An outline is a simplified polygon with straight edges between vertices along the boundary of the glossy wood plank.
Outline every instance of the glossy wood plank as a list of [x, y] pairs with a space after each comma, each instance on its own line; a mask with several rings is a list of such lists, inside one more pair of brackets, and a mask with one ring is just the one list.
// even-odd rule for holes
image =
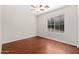
[[36, 36], [36, 37], [25, 39], [13, 42], [5, 44], [2, 45], [2, 54], [79, 54], [79, 49], [75, 46], [70, 45], [63, 43], [52, 40], [45, 38], [41, 38], [43, 37]]

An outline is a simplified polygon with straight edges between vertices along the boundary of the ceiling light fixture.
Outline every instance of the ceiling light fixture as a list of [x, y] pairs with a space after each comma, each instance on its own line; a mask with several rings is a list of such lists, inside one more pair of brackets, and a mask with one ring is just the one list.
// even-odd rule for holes
[[44, 11], [50, 7], [47, 5], [31, 5], [31, 10], [33, 11], [40, 12]]

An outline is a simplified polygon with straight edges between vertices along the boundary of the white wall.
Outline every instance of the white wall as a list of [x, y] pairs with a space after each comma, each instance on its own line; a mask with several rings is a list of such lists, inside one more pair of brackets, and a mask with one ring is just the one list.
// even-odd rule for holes
[[[55, 10], [48, 13], [43, 14], [38, 16], [38, 35], [44, 37], [48, 38], [62, 42], [74, 45], [77, 45], [77, 6], [66, 6], [66, 7], [58, 9]], [[65, 32], [64, 33], [52, 32], [47, 31], [47, 29], [46, 24], [47, 26], [46, 22], [48, 17], [60, 15], [60, 14], [64, 14], [65, 18]]]
[[27, 11], [26, 7], [24, 6], [18, 5], [20, 6], [3, 6], [2, 17], [2, 28], [3, 36], [2, 43], [6, 43], [14, 41], [21, 39], [27, 38], [31, 37], [36, 36], [36, 19], [35, 15]]
[[78, 38], [78, 45], [77, 45], [79, 49], [79, 4], [78, 6], [78, 15], [77, 13], [78, 17], [78, 23], [77, 21], [78, 25], [78, 36], [77, 34]]
[[1, 28], [1, 19], [2, 21], [1, 16], [2, 13], [1, 12], [2, 6], [0, 6], [0, 54], [1, 52], [1, 45], [2, 47], [1, 42], [2, 35]]

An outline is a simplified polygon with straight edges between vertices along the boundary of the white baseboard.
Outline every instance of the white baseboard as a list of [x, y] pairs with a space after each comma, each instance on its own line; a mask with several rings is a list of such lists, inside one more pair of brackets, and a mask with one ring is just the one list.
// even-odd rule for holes
[[16, 41], [29, 38], [37, 36], [35, 35], [31, 35], [33, 36], [29, 36], [17, 38], [9, 41], [3, 42], [1, 43], [4, 44]]
[[53, 40], [64, 43], [75, 46], [76, 46], [78, 45], [70, 42], [64, 41], [54, 38], [43, 36], [38, 35], [41, 37], [47, 38]]
[[[64, 41], [58, 39], [45, 36], [37, 35], [44, 38], [48, 38], [48, 39], [57, 41], [68, 44], [73, 45], [78, 47], [79, 49], [79, 46], [77, 46], [78, 45], [70, 42]], [[36, 35], [32, 36], [30, 36], [22, 38], [18, 38], [18, 40], [24, 39], [27, 38], [35, 37]], [[17, 39], [14, 40], [5, 42], [2, 42], [3, 44], [8, 43], [15, 41], [17, 41]]]

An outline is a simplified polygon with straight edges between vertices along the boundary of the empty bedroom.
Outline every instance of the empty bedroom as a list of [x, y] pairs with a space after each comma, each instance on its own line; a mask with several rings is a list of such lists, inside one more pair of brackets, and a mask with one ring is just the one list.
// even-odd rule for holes
[[79, 30], [78, 32], [79, 27], [78, 26], [79, 22], [78, 18], [79, 14], [78, 6], [76, 5], [0, 5], [0, 13], [1, 29], [0, 31], [2, 35], [1, 43], [2, 45], [1, 54], [79, 54], [79, 39], [78, 41], [79, 37], [78, 37], [79, 35]]

